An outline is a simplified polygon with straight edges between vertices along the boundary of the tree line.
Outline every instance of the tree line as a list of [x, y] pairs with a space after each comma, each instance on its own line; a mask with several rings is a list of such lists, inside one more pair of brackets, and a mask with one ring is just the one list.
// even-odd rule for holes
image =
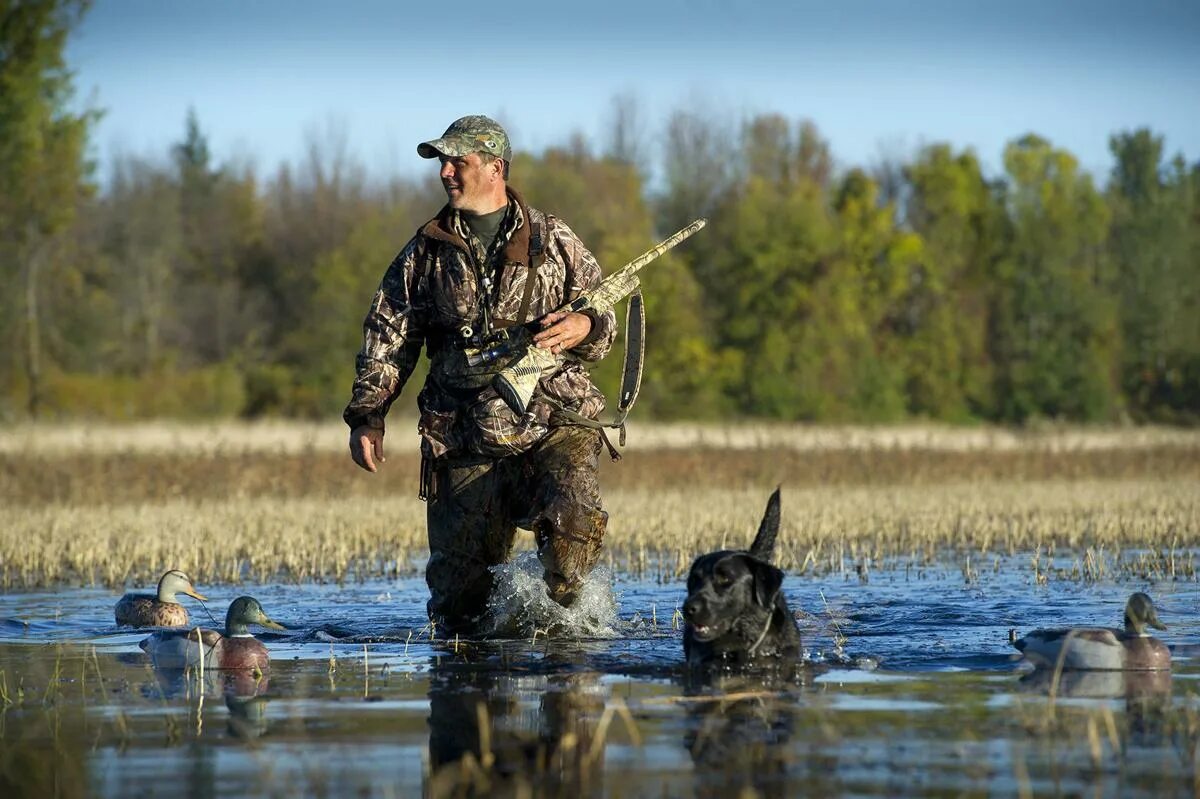
[[[1165, 150], [1162, 137], [1145, 128], [1111, 135], [1111, 169], [1097, 181], [1069, 152], [1032, 133], [1012, 139], [1003, 151], [1003, 173], [989, 176], [972, 150], [938, 142], [869, 167], [841, 168], [814, 123], [767, 112], [736, 124], [710, 110], [678, 109], [655, 131], [646, 131], [635, 97], [619, 96], [599, 145], [577, 133], [555, 147], [515, 156], [510, 181], [533, 203], [569, 223], [610, 271], [697, 216], [709, 217], [709, 227], [643, 272], [648, 320], [646, 370], [639, 415], [664, 418], [764, 418], [813, 421], [982, 420], [1016, 424], [1034, 420], [1195, 422], [1200, 411], [1200, 165]], [[347, 398], [362, 317], [387, 263], [443, 198], [432, 167], [425, 179], [371, 177], [335, 126], [310, 136], [306, 157], [266, 172], [251, 164], [214, 159], [196, 113], [189, 114], [169, 152], [116, 157], [106, 186], [97, 186], [86, 148], [96, 111], [70, 112], [71, 74], [62, 57], [62, 41], [82, 10], [76, 2], [16, 4], [0, 31], [0, 419], [82, 417], [336, 416]], [[619, 373], [616, 353], [595, 370], [611, 396]]]

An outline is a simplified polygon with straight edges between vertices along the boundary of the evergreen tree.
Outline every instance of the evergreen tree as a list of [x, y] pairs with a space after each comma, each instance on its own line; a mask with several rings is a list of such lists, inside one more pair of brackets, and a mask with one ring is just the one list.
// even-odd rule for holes
[[90, 189], [90, 166], [84, 157], [87, 133], [97, 114], [91, 111], [77, 112], [71, 108], [73, 77], [63, 58], [67, 37], [88, 7], [82, 0], [41, 0], [0, 5], [0, 265], [0, 281], [15, 289], [0, 293], [0, 372], [8, 385], [23, 384], [26, 390], [26, 410], [35, 417], [41, 410], [46, 367], [43, 340], [48, 325], [53, 324], [42, 311], [61, 262], [53, 256], [65, 246], [61, 236], [72, 221], [78, 202]]

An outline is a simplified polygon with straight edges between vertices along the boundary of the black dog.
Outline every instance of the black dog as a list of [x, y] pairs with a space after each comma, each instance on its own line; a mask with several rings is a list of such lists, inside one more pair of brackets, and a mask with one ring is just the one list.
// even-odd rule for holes
[[688, 596], [683, 606], [685, 620], [684, 643], [685, 656], [690, 666], [719, 661], [744, 663], [765, 658], [798, 659], [801, 649], [800, 633], [781, 590], [784, 572], [769, 563], [780, 524], [780, 492], [777, 488], [769, 500], [757, 534], [749, 551], [720, 551], [700, 556], [692, 565], [687, 582]]

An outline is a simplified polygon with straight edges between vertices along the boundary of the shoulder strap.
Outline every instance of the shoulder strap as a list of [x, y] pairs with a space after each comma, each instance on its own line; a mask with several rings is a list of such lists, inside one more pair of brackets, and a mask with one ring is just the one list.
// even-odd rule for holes
[[534, 209], [530, 209], [531, 223], [529, 249], [530, 268], [538, 268], [545, 260], [546, 241], [548, 237], [550, 225], [553, 219], [552, 215], [542, 213]]
[[614, 424], [619, 424], [619, 444], [625, 447], [626, 439], [625, 420], [637, 399], [643, 372], [644, 357], [645, 320], [643, 299], [640, 289], [629, 296], [626, 320], [626, 338], [623, 358], [622, 377], [617, 413]]
[[416, 257], [418, 268], [425, 279], [427, 283], [432, 273], [435, 260], [428, 238], [424, 233], [424, 226], [416, 233], [417, 243], [417, 248]]
[[531, 302], [533, 290], [536, 283], [536, 274], [537, 270], [545, 260], [545, 240], [550, 218], [530, 208], [530, 235], [528, 255], [529, 265], [526, 271], [524, 290], [520, 306], [513, 326], [519, 326], [526, 323]]

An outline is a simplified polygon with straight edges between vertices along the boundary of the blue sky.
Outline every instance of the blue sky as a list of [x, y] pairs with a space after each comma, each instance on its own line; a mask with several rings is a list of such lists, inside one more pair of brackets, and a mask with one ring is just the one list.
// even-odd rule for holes
[[509, 127], [515, 150], [537, 151], [579, 130], [599, 146], [616, 93], [634, 93], [645, 117], [646, 147], [656, 153], [661, 120], [673, 109], [691, 107], [733, 123], [760, 111], [814, 120], [841, 166], [863, 165], [933, 140], [973, 147], [990, 169], [997, 170], [1004, 142], [1033, 130], [1074, 153], [1085, 167], [1103, 175], [1109, 170], [1108, 135], [1143, 124], [1166, 136], [1168, 150], [1200, 161], [1200, 2], [1090, 2], [897, 2], [751, 3], [734, 0], [609, 0], [603, 3], [508, 2], [427, 4], [384, 2], [97, 0], [68, 48], [79, 96], [106, 110], [92, 141], [102, 169], [117, 151], [161, 157], [181, 134], [187, 108], [195, 107], [217, 159], [251, 158], [268, 174], [280, 161], [299, 159], [311, 132], [339, 128], [372, 175], [415, 174], [429, 165], [414, 154], [417, 141], [437, 136], [452, 119], [471, 112], [497, 115]]

